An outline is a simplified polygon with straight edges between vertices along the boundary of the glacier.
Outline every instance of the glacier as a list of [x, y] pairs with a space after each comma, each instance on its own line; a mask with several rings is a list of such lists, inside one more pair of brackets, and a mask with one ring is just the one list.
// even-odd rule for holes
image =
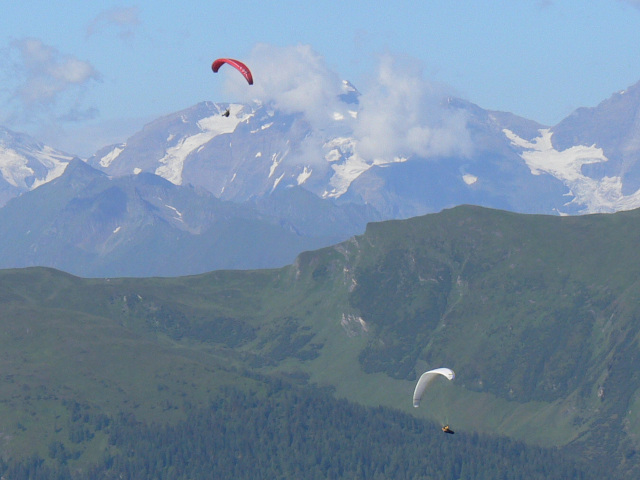
[[[576, 145], [561, 151], [555, 149], [552, 142], [553, 131], [549, 129], [539, 129], [540, 136], [530, 141], [524, 139], [507, 129], [502, 131], [513, 145], [522, 149], [520, 154], [533, 175], [549, 174], [562, 181], [569, 189], [568, 196], [573, 197], [565, 206], [576, 204], [584, 207], [581, 213], [611, 213], [617, 211], [634, 209], [640, 207], [640, 189], [630, 195], [625, 196], [622, 192], [622, 178], [618, 176], [604, 176], [598, 179], [588, 177], [582, 171], [582, 167], [586, 165], [608, 161], [603, 149], [595, 146]], [[566, 214], [558, 209], [559, 214]]]

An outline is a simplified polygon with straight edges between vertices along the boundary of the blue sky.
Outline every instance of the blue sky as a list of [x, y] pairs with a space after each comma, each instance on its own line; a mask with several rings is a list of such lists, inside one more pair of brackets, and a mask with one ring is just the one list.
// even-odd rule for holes
[[194, 0], [183, 3], [163, 0], [125, 2], [59, 0], [55, 2], [24, 0], [17, 2], [4, 2], [0, 10], [0, 125], [33, 135], [37, 139], [77, 155], [88, 156], [101, 146], [124, 140], [148, 121], [204, 101], [245, 101], [256, 95], [266, 98], [285, 98], [275, 90], [288, 88], [288, 80], [270, 75], [272, 81], [261, 86], [258, 75], [254, 91], [234, 84], [236, 80], [229, 70], [215, 76], [209, 68], [214, 58], [228, 56], [254, 63], [265, 79], [271, 68], [281, 74], [302, 75], [309, 82], [319, 81], [319, 89], [303, 92], [322, 96], [336, 78], [349, 80], [360, 90], [380, 88], [381, 66], [387, 65], [388, 82], [410, 80], [421, 87], [450, 92], [488, 109], [503, 110], [552, 126], [580, 106], [594, 106], [614, 93], [640, 81], [640, 0], [505, 0], [339, 1], [305, 2], [297, 1]]

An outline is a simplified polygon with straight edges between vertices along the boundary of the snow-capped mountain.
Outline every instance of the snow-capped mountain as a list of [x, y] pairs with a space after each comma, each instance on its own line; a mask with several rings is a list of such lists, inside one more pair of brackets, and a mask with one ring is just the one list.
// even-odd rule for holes
[[541, 137], [533, 149], [527, 146], [528, 156], [536, 156], [548, 149], [548, 137], [554, 147], [547, 156], [547, 166], [550, 159], [562, 166], [562, 170], [554, 174], [574, 192], [574, 202], [585, 205], [585, 210], [608, 212], [632, 209], [640, 206], [640, 82], [623, 91], [616, 93], [594, 108], [579, 108], [557, 125], [548, 131], [542, 132]]
[[472, 204], [518, 212], [564, 215], [626, 210], [640, 207], [640, 83], [594, 107], [579, 109], [552, 128], [508, 113], [489, 111], [464, 100], [444, 97], [414, 124], [416, 109], [400, 112], [372, 111], [372, 104], [346, 82], [342, 95], [317, 117], [301, 112], [284, 111], [266, 103], [234, 104], [202, 103], [151, 122], [121, 145], [106, 146], [85, 162], [37, 143], [28, 137], [0, 128], [0, 207], [0, 261], [0, 266], [50, 265], [82, 275], [178, 275], [219, 268], [259, 268], [287, 263], [303, 250], [328, 245], [362, 232], [367, 222], [390, 218], [405, 218], [461, 204]]
[[61, 175], [68, 163], [72, 160], [73, 156], [56, 150], [36, 141], [27, 135], [14, 132], [0, 126], [0, 206], [4, 205], [7, 201], [23, 192], [33, 189]]
[[[441, 98], [439, 114], [463, 119], [468, 151], [438, 152], [428, 155], [397, 155], [380, 158], [362, 153], [359, 93], [346, 81], [337, 110], [318, 128], [301, 113], [285, 113], [267, 104], [221, 104], [206, 102], [156, 120], [122, 144], [104, 147], [86, 162], [112, 176], [152, 172], [177, 185], [191, 185], [203, 188], [219, 198], [236, 202], [254, 201], [297, 186], [329, 202], [365, 204], [376, 209], [383, 218], [407, 217], [435, 211], [458, 204], [469, 203], [527, 213], [572, 214], [616, 211], [640, 207], [640, 168], [637, 164], [640, 153], [640, 83], [612, 96], [594, 108], [581, 108], [552, 128], [507, 113], [488, 111], [460, 99]], [[35, 142], [27, 136], [0, 129], [0, 206], [10, 198], [59, 176], [72, 157]], [[399, 118], [389, 113], [389, 130]]]
[[[180, 112], [158, 119], [127, 140], [126, 144], [116, 145], [102, 150], [88, 160], [89, 164], [115, 176], [145, 172], [157, 174], [177, 185], [192, 185], [202, 187], [222, 199], [242, 201], [255, 197], [260, 197], [273, 191], [283, 176], [276, 168], [289, 154], [291, 149], [300, 144], [308, 132], [295, 117], [282, 115], [254, 106], [218, 104], [206, 102]], [[296, 176], [304, 172], [303, 167]], [[223, 115], [228, 108], [228, 116]]]
[[[205, 188], [221, 199], [240, 201], [262, 197], [282, 188], [301, 186], [322, 198], [339, 197], [357, 175], [370, 166], [353, 155], [349, 126], [337, 115], [325, 131], [314, 131], [301, 114], [284, 114], [263, 105], [218, 104], [206, 102], [159, 119], [128, 139], [126, 143], [105, 148], [89, 159], [88, 163], [112, 175], [119, 175], [143, 172], [154, 173], [178, 185], [192, 184]], [[348, 89], [344, 96], [346, 102], [352, 102]]]
[[111, 175], [145, 172], [154, 173], [178, 185], [190, 184], [204, 188], [220, 198], [238, 202], [265, 197], [278, 190], [299, 186], [324, 199], [365, 204], [375, 207], [385, 218], [409, 217], [464, 203], [469, 203], [527, 213], [571, 214], [615, 211], [640, 207], [640, 168], [635, 168], [640, 147], [640, 87], [636, 85], [593, 108], [578, 110], [555, 127], [546, 127], [508, 113], [488, 111], [460, 99], [443, 98], [440, 107], [444, 114], [463, 118], [471, 149], [463, 154], [457, 152], [423, 156], [415, 154], [384, 159], [367, 157], [360, 153], [354, 125], [359, 114], [356, 90], [349, 86], [342, 113], [336, 112], [330, 122], [315, 131], [302, 114], [285, 114], [260, 103], [243, 105], [203, 103], [152, 122], [125, 143], [104, 148], [87, 161]]

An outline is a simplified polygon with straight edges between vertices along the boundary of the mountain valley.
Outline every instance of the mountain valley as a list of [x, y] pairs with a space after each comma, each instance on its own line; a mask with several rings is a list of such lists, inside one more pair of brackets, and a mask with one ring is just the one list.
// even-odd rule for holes
[[[254, 397], [274, 378], [280, 378], [278, 391], [298, 385], [330, 390], [333, 397], [366, 406], [391, 408], [432, 422], [452, 424], [458, 435], [501, 435], [534, 446], [555, 446], [570, 457], [618, 471], [617, 478], [634, 478], [637, 472], [638, 418], [636, 410], [640, 385], [634, 371], [640, 351], [637, 341], [638, 276], [640, 268], [635, 251], [640, 229], [638, 211], [571, 217], [518, 214], [478, 207], [464, 206], [412, 219], [369, 224], [366, 233], [334, 246], [301, 254], [292, 265], [271, 270], [223, 271], [179, 278], [119, 279], [83, 279], [52, 270], [36, 268], [1, 271], [2, 324], [5, 332], [2, 396], [4, 416], [0, 416], [6, 451], [22, 452], [38, 438], [42, 457], [52, 439], [70, 447], [67, 430], [57, 419], [65, 409], [60, 402], [75, 401], [96, 414], [133, 413], [140, 421], [180, 421], [191, 408], [203, 408], [233, 387]], [[435, 384], [419, 409], [412, 408], [411, 395], [417, 375], [430, 367], [453, 367], [457, 375], [451, 385]], [[99, 444], [78, 442], [89, 453]]]

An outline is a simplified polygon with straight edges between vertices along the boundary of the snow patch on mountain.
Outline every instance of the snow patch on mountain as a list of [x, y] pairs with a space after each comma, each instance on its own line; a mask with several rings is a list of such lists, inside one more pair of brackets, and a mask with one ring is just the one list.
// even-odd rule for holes
[[[25, 190], [31, 190], [60, 176], [64, 171], [67, 165], [74, 157], [62, 154], [47, 146], [42, 146], [40, 150], [29, 150], [28, 152], [22, 153], [15, 149], [0, 144], [0, 171], [4, 180], [13, 186]], [[46, 169], [46, 173], [43, 177], [32, 179], [36, 174], [35, 170], [29, 165], [35, 160]]]
[[72, 159], [74, 157], [58, 154], [50, 147], [44, 146], [42, 151], [33, 152], [33, 156], [47, 169], [47, 173], [44, 177], [36, 179], [33, 183], [31, 187], [33, 189], [62, 175], [68, 164]]
[[534, 175], [538, 175], [542, 173], [548, 173], [564, 181], [571, 182], [582, 180], [584, 176], [581, 171], [583, 165], [608, 161], [601, 148], [593, 146], [589, 147], [581, 145], [571, 147], [563, 151], [558, 151], [553, 147], [551, 139], [553, 132], [549, 129], [539, 129], [541, 136], [529, 141], [521, 138], [506, 128], [504, 132], [513, 145], [524, 149], [521, 155]]
[[288, 152], [286, 152], [282, 154], [279, 152], [277, 152], [272, 155], [272, 164], [271, 164], [269, 173], [268, 178], [271, 178], [274, 174], [277, 168], [282, 162], [282, 160], [286, 157], [287, 153]]
[[462, 177], [463, 181], [468, 185], [472, 185], [477, 182], [478, 178], [477, 176], [470, 174], [463, 174]]
[[329, 182], [331, 190], [327, 190], [322, 194], [323, 198], [339, 197], [346, 192], [352, 182], [361, 174], [370, 168], [370, 165], [355, 152], [355, 142], [352, 138], [338, 137], [326, 143], [324, 147], [328, 151], [325, 156], [325, 160], [330, 163], [334, 173]]
[[273, 122], [269, 122], [269, 123], [262, 125], [260, 128], [252, 130], [251, 131], [252, 134], [257, 133], [260, 131], [266, 130], [266, 129], [270, 128], [273, 124]]
[[366, 161], [357, 155], [353, 154], [346, 163], [331, 165], [335, 172], [330, 181], [331, 190], [328, 190], [323, 193], [323, 198], [337, 198], [344, 194], [354, 180], [371, 167]]
[[9, 183], [15, 187], [28, 188], [24, 180], [35, 173], [29, 166], [28, 168], [27, 159], [14, 150], [0, 145], [0, 158], [2, 161], [0, 164], [0, 171], [4, 179]]
[[167, 204], [165, 204], [165, 208], [166, 207], [174, 212], [175, 216], [173, 218], [178, 221], [183, 222], [182, 213], [174, 207]]
[[281, 181], [285, 175], [285, 173], [282, 173], [275, 181], [271, 190], [271, 192], [275, 191], [276, 188]]
[[297, 185], [301, 185], [306, 182], [311, 175], [312, 173], [312, 169], [311, 169], [306, 166], [305, 166], [302, 173], [300, 173], [297, 177]]
[[116, 147], [112, 150], [106, 155], [102, 157], [99, 161], [100, 166], [105, 168], [109, 167], [114, 160], [123, 152], [127, 144], [125, 144]]
[[331, 140], [324, 145], [326, 153], [325, 160], [330, 163], [334, 173], [329, 181], [330, 189], [325, 190], [321, 197], [326, 198], [338, 198], [346, 192], [353, 181], [373, 166], [379, 166], [383, 167], [393, 163], [405, 162], [408, 159], [404, 157], [395, 157], [389, 161], [378, 159], [371, 161], [366, 160], [357, 153], [357, 143], [355, 139], [344, 137], [338, 137]]
[[214, 138], [219, 135], [232, 133], [240, 123], [245, 122], [254, 115], [245, 113], [242, 105], [231, 105], [229, 108], [232, 114], [227, 117], [220, 115], [214, 115], [204, 118], [197, 122], [200, 132], [194, 135], [180, 138], [177, 144], [167, 149], [165, 156], [158, 161], [162, 164], [155, 171], [156, 174], [177, 185], [182, 185], [182, 174], [186, 158], [192, 153], [197, 151]]
[[537, 175], [546, 173], [562, 181], [570, 189], [569, 196], [574, 198], [564, 206], [574, 204], [584, 206], [583, 213], [605, 213], [632, 209], [640, 207], [640, 190], [630, 195], [625, 196], [622, 192], [622, 178], [618, 176], [605, 176], [599, 179], [593, 179], [583, 174], [582, 167], [585, 165], [609, 161], [602, 149], [595, 146], [576, 145], [562, 151], [558, 151], [553, 147], [552, 140], [553, 132], [549, 129], [539, 129], [540, 136], [530, 141], [523, 139], [508, 129], [503, 129], [504, 133], [513, 145], [522, 149], [520, 156], [524, 159], [532, 174]]

